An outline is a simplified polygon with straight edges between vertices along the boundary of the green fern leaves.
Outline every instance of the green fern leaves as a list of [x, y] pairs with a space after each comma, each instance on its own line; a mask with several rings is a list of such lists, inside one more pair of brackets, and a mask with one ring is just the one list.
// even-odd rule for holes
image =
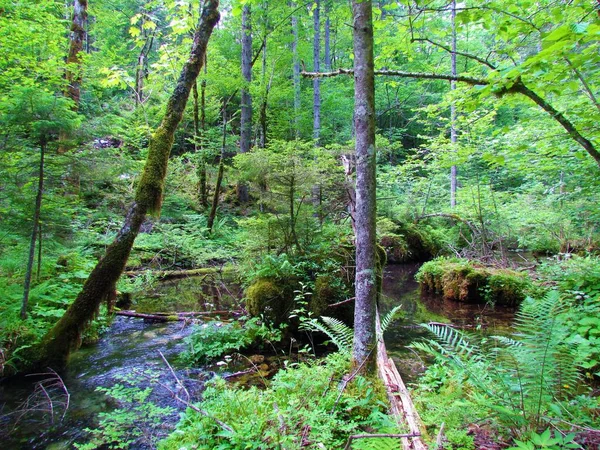
[[515, 333], [511, 337], [497, 336], [484, 340], [448, 326], [423, 324], [436, 338], [425, 342], [414, 343], [412, 347], [432, 355], [475, 388], [470, 395], [475, 401], [488, 407], [511, 428], [518, 430], [536, 429], [550, 412], [551, 406], [568, 397], [573, 391], [579, 379], [574, 349], [566, 343], [567, 330], [564, 318], [562, 301], [558, 292], [552, 291], [540, 300], [526, 299], [515, 319]]

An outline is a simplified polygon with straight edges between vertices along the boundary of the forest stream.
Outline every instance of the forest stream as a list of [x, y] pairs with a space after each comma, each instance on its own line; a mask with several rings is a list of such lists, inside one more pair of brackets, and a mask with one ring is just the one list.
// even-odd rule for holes
[[[145, 437], [130, 447], [140, 449], [152, 448], [157, 436], [165, 436], [173, 429], [184, 406], [173, 399], [165, 386], [177, 391], [177, 382], [162, 358], [161, 352], [172, 366], [178, 379], [182, 380], [192, 397], [200, 393], [205, 380], [210, 378], [216, 366], [189, 370], [181, 368], [176, 356], [185, 349], [184, 339], [193, 328], [184, 322], [149, 323], [137, 318], [116, 317], [110, 328], [96, 344], [86, 346], [74, 353], [65, 372], [61, 375], [70, 395], [69, 407], [61, 421], [62, 411], [55, 412], [55, 425], [48, 425], [47, 403], [42, 396], [32, 397], [28, 406], [23, 406], [34, 387], [35, 378], [8, 380], [0, 384], [1, 432], [5, 449], [68, 449], [75, 442], [82, 444], [87, 441], [86, 427], [93, 428], [101, 413], [112, 411], [119, 406], [118, 401], [108, 397], [101, 389], [132, 381], [139, 389], [154, 388], [148, 400], [159, 407], [172, 408], [167, 418], [147, 424], [140, 423]], [[490, 330], [507, 327], [513, 315], [512, 310], [442, 301], [438, 299], [421, 299], [417, 282], [413, 279], [419, 264], [403, 264], [386, 266], [384, 277], [382, 307], [384, 313], [400, 302], [407, 317], [391, 325], [385, 336], [386, 344], [402, 375], [409, 383], [423, 369], [422, 360], [405, 346], [426, 333], [416, 325], [422, 322], [451, 322], [456, 325]], [[240, 293], [239, 286], [232, 284], [198, 283], [198, 278], [188, 278], [161, 283], [150, 291], [133, 296], [134, 308], [140, 312], [167, 311], [206, 311], [226, 309]], [[64, 393], [59, 388], [56, 392], [55, 408], [63, 408]], [[38, 407], [46, 411], [36, 413], [21, 411]]]

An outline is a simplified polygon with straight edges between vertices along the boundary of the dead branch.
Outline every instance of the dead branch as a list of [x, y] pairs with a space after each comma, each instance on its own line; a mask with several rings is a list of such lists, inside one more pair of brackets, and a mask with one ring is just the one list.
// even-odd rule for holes
[[[229, 426], [215, 417], [191, 403], [191, 402], [180, 397], [175, 391], [165, 384], [158, 381], [154, 381], [159, 385], [165, 389], [170, 392], [174, 399], [196, 412], [215, 421], [219, 426], [230, 433], [234, 433], [234, 430]], [[183, 390], [188, 398], [189, 400], [189, 393], [182, 383], [178, 378], [170, 365], [162, 353], [159, 350], [159, 353], [167, 366], [168, 367], [178, 386], [183, 387]], [[151, 379], [145, 374], [139, 373], [149, 379]]]
[[225, 310], [217, 311], [195, 312], [178, 312], [166, 313], [162, 312], [154, 313], [140, 313], [130, 310], [123, 311], [117, 311], [115, 315], [119, 316], [139, 318], [147, 320], [151, 320], [159, 322], [163, 322], [186, 321], [193, 317], [197, 317], [201, 318], [218, 316], [222, 315], [227, 316], [241, 314], [241, 311], [231, 311]]
[[336, 307], [341, 305], [349, 303], [355, 301], [355, 297], [352, 297], [336, 303], [330, 304], [326, 307], [331, 308]]

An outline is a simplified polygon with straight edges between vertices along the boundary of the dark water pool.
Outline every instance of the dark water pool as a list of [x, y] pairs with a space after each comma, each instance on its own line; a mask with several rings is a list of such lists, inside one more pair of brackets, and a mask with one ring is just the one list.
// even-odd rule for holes
[[417, 325], [421, 323], [437, 322], [448, 323], [481, 333], [501, 333], [508, 330], [516, 312], [514, 308], [484, 305], [476, 305], [444, 300], [438, 297], [422, 297], [419, 290], [419, 286], [414, 277], [421, 264], [401, 264], [399, 265], [388, 265], [385, 269], [382, 290], [381, 309], [383, 315], [400, 303], [405, 315], [405, 320], [399, 320], [392, 324], [385, 334], [384, 338], [388, 352], [394, 360], [405, 381], [410, 382], [423, 371], [425, 367], [418, 354], [407, 347], [413, 340], [427, 338], [427, 332]]

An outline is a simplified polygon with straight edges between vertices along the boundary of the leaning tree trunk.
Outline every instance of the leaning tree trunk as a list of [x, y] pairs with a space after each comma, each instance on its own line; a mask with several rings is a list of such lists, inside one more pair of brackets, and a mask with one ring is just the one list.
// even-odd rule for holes
[[374, 69], [372, 7], [371, 0], [353, 0], [353, 28], [355, 91], [355, 106], [354, 119], [356, 134], [356, 260], [353, 364], [362, 370], [375, 371], [376, 319], [377, 284], [376, 261], [376, 170]]
[[214, 190], [213, 198], [211, 208], [207, 222], [207, 227], [210, 233], [212, 233], [213, 228], [219, 201], [221, 186], [224, 174], [224, 163], [226, 147], [227, 129], [227, 115], [226, 110], [228, 102], [223, 103], [223, 121], [222, 140], [222, 144], [218, 168], [218, 172]]
[[[252, 77], [252, 38], [251, 11], [249, 3], [243, 6], [242, 19], [242, 74], [245, 84], [241, 92], [240, 143], [240, 153], [245, 153], [250, 150], [252, 130], [252, 98], [249, 90]], [[238, 200], [242, 203], [247, 203], [249, 199], [248, 194], [248, 186], [244, 183], [238, 183]]]
[[[36, 239], [38, 232], [43, 192], [44, 170], [44, 161], [46, 145], [46, 141], [44, 139], [40, 145], [40, 159], [38, 185], [34, 214], [30, 245], [27, 266], [24, 283], [24, 290], [20, 315], [21, 319], [24, 320], [27, 318], [27, 311], [34, 260]], [[40, 269], [38, 264], [38, 279]], [[39, 251], [41, 255], [41, 245]]]
[[168, 161], [176, 129], [181, 120], [191, 90], [203, 63], [208, 41], [215, 25], [219, 21], [218, 0], [206, 0], [194, 38], [190, 57], [185, 64], [173, 93], [169, 99], [164, 117], [150, 140], [148, 157], [136, 192], [135, 199], [116, 238], [107, 249], [105, 254], [90, 274], [77, 298], [51, 330], [45, 335], [41, 343], [30, 350], [28, 357], [35, 367], [43, 367], [49, 365], [64, 365], [71, 350], [80, 345], [81, 335], [86, 326], [94, 317], [101, 303], [112, 291], [125, 266], [133, 244], [147, 213], [159, 213], [163, 196], [164, 181], [166, 174]]
[[[320, 146], [321, 119], [320, 121], [321, 105], [320, 80], [318, 77], [313, 80], [313, 139], [316, 146]], [[314, 19], [314, 30], [313, 53], [313, 67], [315, 72], [320, 72], [320, 0], [315, 0]]]

